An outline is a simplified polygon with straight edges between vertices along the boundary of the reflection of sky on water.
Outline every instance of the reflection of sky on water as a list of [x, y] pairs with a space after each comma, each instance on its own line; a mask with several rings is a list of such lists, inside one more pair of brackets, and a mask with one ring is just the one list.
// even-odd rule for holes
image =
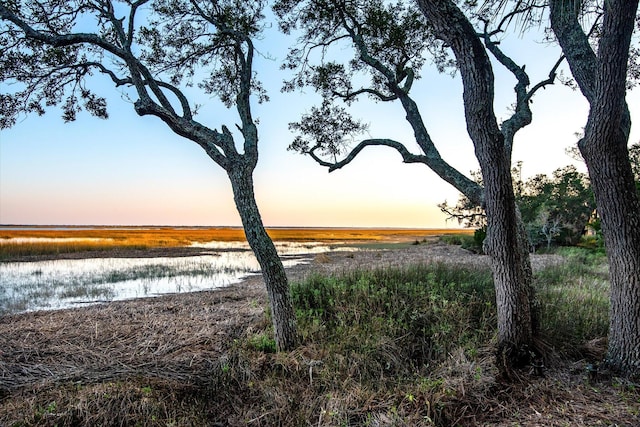
[[[0, 263], [0, 314], [16, 312], [67, 308], [75, 305], [153, 296], [170, 293], [193, 292], [212, 289], [236, 283], [248, 275], [259, 273], [259, 264], [245, 242], [206, 242], [192, 245], [220, 251], [212, 255], [181, 257], [139, 258], [94, 258], [90, 259]], [[314, 243], [277, 242], [276, 246], [286, 268], [309, 260], [309, 255], [333, 250], [326, 245]], [[344, 247], [339, 250], [350, 250]]]

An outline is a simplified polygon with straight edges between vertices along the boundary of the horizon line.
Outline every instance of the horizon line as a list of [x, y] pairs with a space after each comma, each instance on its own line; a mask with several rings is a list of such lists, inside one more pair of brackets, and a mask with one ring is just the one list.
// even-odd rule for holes
[[[119, 224], [110, 225], [98, 224], [0, 224], [0, 228], [60, 228], [216, 228], [243, 229], [242, 225], [171, 225], [147, 224], [143, 225]], [[452, 230], [456, 229], [465, 230], [469, 228], [463, 227], [404, 227], [382, 226], [312, 226], [264, 225], [265, 229], [365, 229], [410, 230]]]

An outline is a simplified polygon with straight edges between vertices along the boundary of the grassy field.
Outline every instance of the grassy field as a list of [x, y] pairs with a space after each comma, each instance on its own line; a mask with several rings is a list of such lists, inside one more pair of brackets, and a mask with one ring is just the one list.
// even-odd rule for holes
[[[608, 322], [608, 289], [605, 257], [584, 250], [572, 249], [557, 252], [565, 261], [539, 269], [534, 277], [542, 309], [542, 347], [545, 354], [543, 374], [523, 371], [515, 381], [503, 382], [497, 375], [492, 354], [496, 330], [496, 307], [490, 271], [484, 266], [425, 264], [355, 270], [333, 275], [314, 275], [291, 285], [302, 343], [292, 352], [274, 353], [271, 324], [262, 294], [242, 295], [254, 315], [233, 317], [238, 295], [232, 291], [109, 306], [91, 311], [68, 311], [50, 315], [17, 317], [0, 322], [0, 367], [5, 366], [7, 374], [0, 381], [0, 425], [19, 426], [133, 425], [148, 426], [522, 426], [640, 426], [640, 388], [637, 384], [593, 370], [605, 351]], [[38, 377], [47, 365], [53, 372], [45, 373], [49, 381], [11, 389], [11, 378]], [[56, 360], [90, 368], [68, 373]], [[213, 315], [225, 320], [226, 329], [212, 331]], [[214, 332], [225, 337], [217, 342]]]
[[[0, 260], [10, 260], [18, 257], [93, 251], [107, 251], [117, 249], [144, 249], [168, 247], [184, 247], [198, 242], [223, 241], [245, 241], [244, 230], [238, 227], [200, 227], [196, 228], [180, 227], [98, 227], [94, 228], [74, 227], [56, 229], [48, 227], [32, 227], [14, 230], [10, 227], [0, 227]], [[472, 230], [443, 229], [378, 229], [338, 228], [282, 228], [268, 228], [268, 232], [274, 241], [353, 242], [381, 242], [388, 243], [420, 241], [446, 234], [472, 233]]]

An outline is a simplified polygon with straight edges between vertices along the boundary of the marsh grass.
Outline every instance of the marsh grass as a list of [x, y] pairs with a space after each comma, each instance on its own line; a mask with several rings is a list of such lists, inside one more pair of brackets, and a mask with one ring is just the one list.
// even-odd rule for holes
[[[194, 228], [180, 227], [111, 227], [50, 229], [45, 227], [16, 229], [0, 227], [0, 262], [23, 257], [83, 252], [107, 251], [117, 249], [140, 250], [152, 248], [182, 247], [191, 245], [195, 242], [205, 243], [215, 241], [224, 242], [245, 241], [244, 229], [236, 227], [198, 227]], [[307, 242], [392, 242], [420, 240], [430, 237], [462, 232], [460, 230], [442, 229], [368, 229], [346, 228], [269, 228], [267, 231], [274, 241]], [[31, 241], [16, 241], [16, 239], [31, 239]]]

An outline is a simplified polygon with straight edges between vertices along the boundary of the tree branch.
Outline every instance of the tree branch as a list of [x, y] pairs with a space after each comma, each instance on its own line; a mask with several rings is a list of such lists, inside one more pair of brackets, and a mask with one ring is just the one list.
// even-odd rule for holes
[[566, 58], [572, 73], [581, 91], [590, 103], [594, 100], [595, 94], [595, 82], [597, 58], [589, 42], [589, 38], [580, 25], [576, 12], [572, 6], [567, 2], [563, 0], [550, 0], [550, 14], [551, 26], [561, 47], [567, 58]]
[[401, 154], [404, 163], [424, 163], [424, 156], [412, 154], [408, 150], [403, 144], [397, 141], [389, 139], [369, 139], [361, 141], [356, 147], [355, 146], [343, 160], [336, 162], [328, 162], [322, 159], [315, 154], [315, 150], [321, 148], [318, 144], [306, 152], [306, 153], [322, 166], [329, 168], [329, 172], [332, 172], [345, 166], [355, 159], [355, 158], [362, 150], [368, 146], [386, 146], [394, 149]]
[[130, 48], [134, 37], [135, 27], [135, 16], [139, 7], [149, 2], [151, 0], [139, 0], [133, 3], [132, 3], [129, 15], [128, 32], [127, 37], [128, 43], [127, 48]]
[[319, 157], [314, 151], [323, 147], [316, 145], [304, 153], [309, 156], [322, 166], [326, 167], [332, 172], [345, 166], [355, 159], [358, 154], [365, 148], [369, 146], [385, 146], [395, 149], [402, 157], [404, 163], [421, 163], [426, 165], [436, 173], [443, 179], [461, 192], [476, 204], [482, 205], [484, 201], [483, 188], [474, 181], [461, 174], [442, 159], [434, 148], [435, 152], [431, 152], [426, 155], [417, 155], [412, 153], [401, 143], [397, 141], [389, 139], [368, 139], [360, 142], [350, 151], [344, 159], [334, 162], [329, 162]]
[[528, 103], [535, 93], [540, 89], [550, 85], [554, 84], [557, 73], [557, 70], [566, 57], [562, 54], [552, 68], [547, 79], [541, 81], [536, 84], [528, 93], [525, 99]]
[[126, 51], [108, 42], [102, 38], [94, 34], [86, 33], [77, 33], [61, 35], [55, 35], [49, 34], [36, 30], [17, 16], [5, 6], [0, 5], [0, 19], [6, 20], [11, 22], [22, 30], [27, 38], [30, 38], [55, 47], [62, 47], [83, 44], [91, 44], [99, 47], [121, 58], [128, 56]]
[[384, 102], [391, 101], [398, 99], [398, 95], [385, 95], [378, 91], [370, 88], [362, 88], [352, 92], [347, 93], [343, 93], [333, 90], [332, 94], [345, 100], [348, 101], [362, 94], [369, 94], [374, 96], [380, 100]]

